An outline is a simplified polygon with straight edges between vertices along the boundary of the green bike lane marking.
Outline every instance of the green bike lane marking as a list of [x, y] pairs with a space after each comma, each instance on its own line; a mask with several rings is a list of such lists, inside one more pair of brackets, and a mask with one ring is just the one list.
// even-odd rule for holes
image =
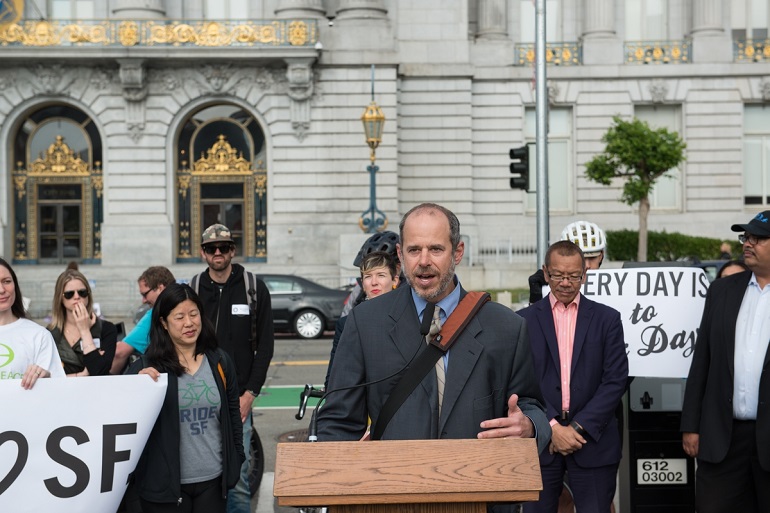
[[[256, 409], [298, 409], [301, 394], [304, 390], [304, 385], [300, 386], [289, 386], [286, 385], [282, 386], [262, 387], [260, 394], [255, 400], [252, 407]], [[306, 408], [311, 409], [316, 406], [319, 399], [310, 397]], [[313, 386], [320, 388], [321, 384]]]

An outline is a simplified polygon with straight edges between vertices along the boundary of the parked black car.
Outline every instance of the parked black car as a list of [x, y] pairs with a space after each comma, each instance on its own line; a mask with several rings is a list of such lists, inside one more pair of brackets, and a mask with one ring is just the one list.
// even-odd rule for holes
[[[274, 320], [274, 329], [278, 332], [293, 332], [302, 338], [311, 339], [320, 337], [325, 330], [334, 330], [336, 322], [341, 313], [348, 295], [349, 291], [328, 288], [302, 277], [292, 275], [270, 274], [271, 275], [255, 275], [264, 281], [270, 293]], [[138, 323], [149, 308], [148, 304], [144, 303], [138, 307], [134, 314], [134, 324]]]
[[348, 292], [343, 290], [333, 289], [320, 285], [305, 278], [293, 275], [266, 274], [256, 276], [264, 281], [271, 295], [272, 308], [275, 331], [293, 332], [302, 338], [311, 339], [320, 337], [325, 330], [334, 330], [336, 322], [342, 311]]

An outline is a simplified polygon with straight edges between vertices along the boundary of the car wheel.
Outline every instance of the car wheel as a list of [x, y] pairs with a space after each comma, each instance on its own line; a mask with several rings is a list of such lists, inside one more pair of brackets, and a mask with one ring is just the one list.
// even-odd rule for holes
[[253, 498], [259, 489], [262, 479], [264, 471], [264, 460], [263, 447], [258, 433], [255, 427], [252, 427], [251, 440], [249, 451], [250, 468], [249, 481], [250, 494]]
[[311, 310], [304, 310], [299, 312], [294, 321], [294, 330], [301, 338], [310, 339], [318, 338], [323, 332], [324, 324], [324, 320], [318, 312]]

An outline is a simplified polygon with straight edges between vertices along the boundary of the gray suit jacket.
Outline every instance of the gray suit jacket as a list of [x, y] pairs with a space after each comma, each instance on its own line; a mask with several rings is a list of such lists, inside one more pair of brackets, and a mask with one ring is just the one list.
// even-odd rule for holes
[[[436, 374], [432, 369], [414, 390], [391, 420], [383, 435], [383, 439], [476, 438], [482, 421], [507, 416], [507, 402], [510, 394], [519, 394], [519, 407], [534, 423], [537, 433], [538, 450], [542, 451], [550, 440], [551, 430], [545, 415], [539, 384], [535, 374], [525, 321], [509, 309], [497, 303], [489, 302], [482, 307], [450, 350], [441, 418], [438, 418]], [[349, 315], [331, 370], [329, 391], [377, 381], [369, 385], [330, 393], [318, 416], [318, 440], [358, 440], [365, 433], [368, 417], [375, 423], [386, 399], [403, 374], [405, 368], [423, 346], [418, 317], [409, 286], [401, 288], [359, 305]]]

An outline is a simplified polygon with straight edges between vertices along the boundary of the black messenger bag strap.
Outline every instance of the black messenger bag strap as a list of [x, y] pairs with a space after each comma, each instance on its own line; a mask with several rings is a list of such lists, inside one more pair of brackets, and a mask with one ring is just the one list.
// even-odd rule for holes
[[435, 365], [439, 358], [445, 354], [457, 339], [473, 317], [490, 298], [489, 294], [485, 292], [468, 292], [442, 326], [439, 335], [424, 348], [393, 389], [381, 409], [380, 414], [371, 432], [371, 440], [380, 440], [385, 429], [394, 415], [415, 388]]

